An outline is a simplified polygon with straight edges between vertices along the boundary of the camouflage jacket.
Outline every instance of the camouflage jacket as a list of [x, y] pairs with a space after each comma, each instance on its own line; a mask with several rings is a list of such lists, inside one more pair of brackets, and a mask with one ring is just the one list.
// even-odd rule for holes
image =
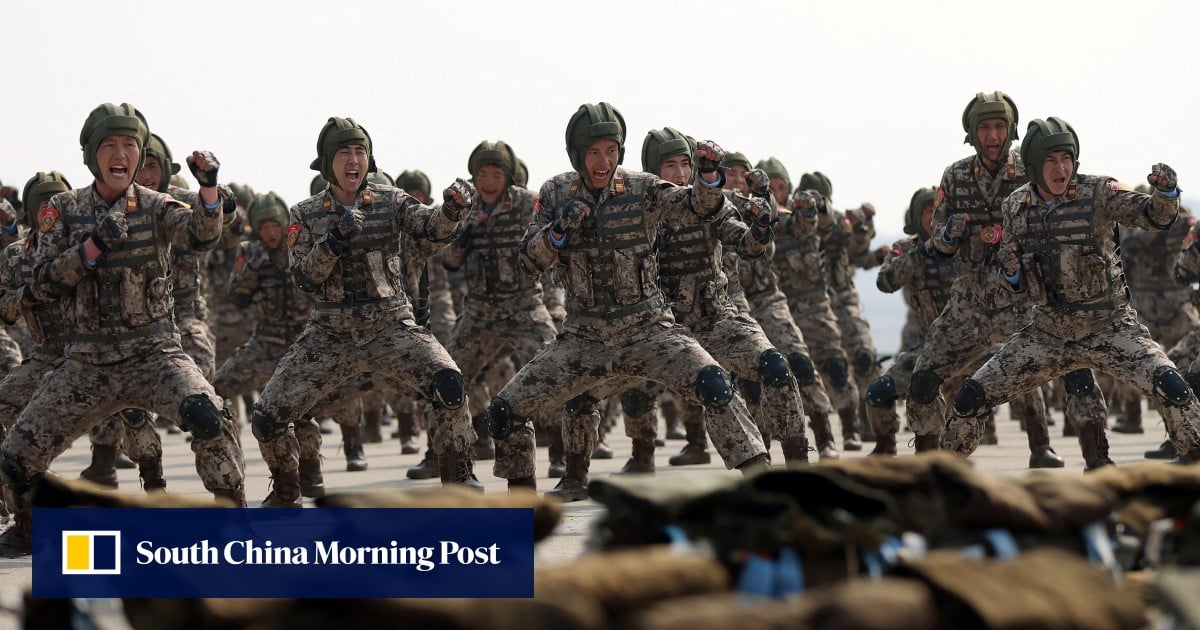
[[24, 298], [25, 288], [33, 279], [32, 253], [40, 233], [31, 233], [27, 238], [14, 242], [4, 248], [0, 265], [0, 316], [6, 324], [13, 325], [20, 319], [24, 319], [32, 340], [39, 349], [54, 355], [62, 354], [65, 335], [69, 326], [63, 311], [65, 300], [50, 302], [33, 302]]
[[[188, 319], [198, 319], [205, 322], [209, 317], [207, 295], [209, 291], [207, 268], [210, 251], [195, 251], [189, 248], [173, 247], [171, 264], [172, 286], [174, 305], [174, 313], [177, 320]], [[196, 208], [201, 203], [199, 193], [170, 185], [166, 191], [176, 199]], [[227, 200], [233, 201], [234, 197], [231, 190], [221, 190]]]
[[[928, 245], [944, 253], [955, 255], [955, 264], [958, 275], [990, 273], [997, 245], [1000, 241], [999, 229], [1003, 223], [1002, 203], [1018, 188], [1027, 183], [1028, 179], [1018, 154], [1014, 149], [1005, 163], [1000, 165], [997, 176], [993, 177], [976, 155], [957, 161], [945, 169], [935, 198], [932, 234]], [[950, 244], [941, 237], [949, 217], [964, 212], [968, 217], [966, 233]]]
[[490, 312], [498, 316], [507, 316], [516, 308], [525, 308], [542, 300], [542, 278], [524, 273], [519, 266], [519, 256], [524, 236], [534, 213], [534, 195], [527, 189], [511, 186], [494, 208], [485, 208], [481, 198], [477, 194], [475, 203], [465, 219], [462, 235], [445, 248], [441, 254], [443, 263], [448, 270], [463, 269], [467, 289], [464, 299], [464, 308], [476, 312]]
[[926, 242], [915, 236], [895, 242], [877, 274], [876, 285], [881, 292], [890, 293], [903, 290], [910, 314], [923, 334], [931, 325], [948, 301], [955, 274], [952, 258], [938, 252], [929, 250]]
[[302, 331], [312, 309], [314, 301], [311, 296], [297, 288], [293, 276], [289, 271], [289, 255], [286, 247], [269, 250], [260, 240], [241, 242], [238, 248], [232, 272], [228, 282], [232, 302], [240, 308], [253, 307], [255, 313], [253, 337], [263, 342], [279, 345], [290, 345]]
[[1200, 222], [1193, 222], [1184, 238], [1176, 255], [1173, 267], [1173, 277], [1176, 282], [1192, 292], [1191, 297], [1193, 302], [1200, 302], [1200, 293], [1192, 289], [1191, 285], [1200, 282]]
[[787, 297], [791, 306], [806, 312], [829, 304], [827, 272], [822, 243], [822, 233], [828, 233], [837, 220], [836, 215], [818, 213], [812, 217], [806, 217], [801, 213], [787, 212], [781, 214], [775, 240], [776, 247], [773, 256], [779, 287]]
[[1183, 243], [1196, 221], [1189, 210], [1181, 207], [1179, 220], [1168, 230], [1150, 231], [1134, 228], [1121, 228], [1120, 233], [1121, 259], [1127, 282], [1134, 294], [1135, 307], [1138, 300], [1138, 293], [1146, 292], [1161, 295], [1172, 294], [1186, 296], [1188, 292], [1186, 287], [1175, 281], [1173, 270], [1175, 258], [1182, 248]]

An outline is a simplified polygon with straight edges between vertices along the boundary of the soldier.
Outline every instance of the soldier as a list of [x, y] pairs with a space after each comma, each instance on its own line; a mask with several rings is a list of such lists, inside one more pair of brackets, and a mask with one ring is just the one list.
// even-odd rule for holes
[[[1147, 180], [1156, 189], [1149, 195], [1125, 189], [1111, 178], [1078, 173], [1079, 139], [1073, 128], [1059, 117], [1030, 122], [1020, 152], [1033, 180], [1010, 194], [1003, 204], [1003, 234], [997, 257], [1003, 288], [1033, 304], [1032, 323], [1015, 334], [991, 359], [960, 387], [944, 437], [946, 447], [968, 456], [973, 451], [981, 432], [981, 413], [990, 405], [1000, 403], [1057, 375], [1082, 367], [1096, 368], [1121, 378], [1160, 403], [1164, 420], [1182, 462], [1200, 459], [1200, 405], [1185, 380], [1137, 319], [1121, 269], [1114, 232], [1118, 224], [1145, 229], [1168, 230], [1177, 219], [1179, 205], [1176, 173], [1168, 165], [1155, 164]], [[1107, 459], [1107, 444], [1104, 439], [1088, 442], [1080, 430], [1083, 449], [1097, 449]]]
[[[597, 383], [624, 375], [663, 382], [707, 408], [709, 433], [728, 467], [745, 469], [767, 463], [761, 437], [725, 371], [674, 319], [658, 285], [657, 265], [653, 245], [661, 222], [690, 226], [711, 217], [723, 207], [722, 176], [718, 168], [722, 150], [711, 142], [700, 143], [696, 151], [700, 174], [695, 186], [677, 187], [651, 175], [617, 168], [623, 158], [626, 128], [622, 117], [609, 103], [582, 105], [569, 121], [565, 135], [568, 155], [574, 170], [552, 178], [542, 186], [521, 253], [521, 261], [528, 273], [538, 275], [559, 264], [567, 291], [568, 313], [563, 331], [550, 346], [528, 362], [493, 400], [489, 408], [489, 425], [495, 438], [526, 444], [518, 451], [532, 453], [533, 432], [527, 418], [542, 416], [570, 399], [563, 429], [567, 472], [552, 495], [567, 501], [586, 498], [589, 462], [597, 437], [599, 418], [595, 399], [583, 394]], [[534, 474], [534, 463], [531, 457], [513, 475], [520, 480]]]
[[291, 424], [350, 377], [369, 372], [392, 378], [428, 396], [433, 403], [428, 410], [443, 483], [476, 484], [469, 448], [475, 438], [465, 406], [466, 396], [461, 372], [433, 335], [417, 325], [406, 292], [400, 237], [406, 232], [415, 240], [447, 241], [455, 237], [462, 213], [472, 202], [472, 189], [463, 181], [447, 187], [441, 209], [427, 208], [399, 189], [368, 183], [372, 146], [368, 133], [351, 119], [333, 117], [323, 126], [317, 140], [317, 157], [310, 166], [331, 183], [327, 190], [292, 207], [287, 232], [293, 273], [298, 286], [318, 299], [303, 332], [283, 358], [255, 404], [251, 425], [274, 479], [271, 505], [299, 505], [300, 490], [296, 436]]
[[[214, 366], [218, 367], [224, 364], [236, 349], [247, 341], [253, 324], [248, 310], [231, 302], [230, 280], [239, 245], [243, 241], [247, 210], [257, 196], [249, 185], [232, 183], [228, 186], [233, 192], [237, 207], [237, 218], [222, 233], [221, 239], [208, 256], [207, 267], [206, 299], [211, 308], [211, 330], [215, 337]], [[241, 408], [248, 412], [253, 403], [252, 393], [247, 393], [242, 399], [242, 404], [229, 406], [240, 428], [243, 419]], [[179, 187], [176, 176], [172, 176], [170, 185]]]
[[9, 553], [28, 553], [30, 526], [29, 493], [35, 478], [44, 473], [49, 462], [103, 417], [130, 406], [179, 417], [194, 438], [191, 444], [200, 476], [209, 492], [244, 506], [242, 453], [230, 417], [194, 362], [180, 347], [170, 311], [169, 255], [172, 245], [200, 249], [215, 245], [222, 227], [222, 201], [216, 185], [219, 164], [210, 152], [195, 151], [186, 159], [200, 186], [201, 207], [193, 209], [164, 194], [134, 184], [149, 132], [133, 106], [105, 104], [91, 111], [79, 136], [86, 163], [96, 180], [92, 186], [58, 194], [38, 212], [39, 239], [34, 253], [34, 278], [23, 293], [30, 305], [67, 298], [74, 327], [66, 336], [66, 360], [44, 379], [0, 448], [0, 475], [16, 500], [16, 525], [0, 538], [0, 545]]

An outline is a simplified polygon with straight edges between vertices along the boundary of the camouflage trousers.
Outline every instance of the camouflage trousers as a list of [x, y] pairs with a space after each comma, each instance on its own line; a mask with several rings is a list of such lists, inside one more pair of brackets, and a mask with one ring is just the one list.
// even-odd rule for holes
[[[850, 359], [854, 379], [860, 393], [865, 392], [870, 383], [880, 376], [881, 370], [876, 355], [876, 350], [870, 330], [869, 324], [862, 312], [859, 294], [852, 285], [836, 293], [831, 303], [841, 331], [843, 346]], [[859, 403], [861, 413], [865, 416], [865, 401], [860, 398]]]
[[221, 301], [214, 304], [212, 308], [213, 316], [213, 323], [211, 327], [215, 340], [215, 364], [220, 367], [234, 351], [248, 341], [253, 327], [251, 320], [243, 310], [228, 301]]
[[[774, 291], [751, 295], [748, 303], [751, 317], [758, 322], [770, 343], [786, 356], [792, 364], [793, 372], [797, 371], [795, 355], [802, 355], [810, 364], [814, 361], [802, 332], [794, 320], [788, 305], [786, 296], [779, 289]], [[832, 414], [833, 410], [824, 380], [814, 364], [809, 374], [795, 374], [806, 411], [811, 414], [817, 413]]]
[[8, 331], [0, 326], [0, 377], [5, 376], [22, 363], [22, 352], [19, 344]]
[[[99, 365], [83, 363], [69, 357], [45, 377], [0, 448], [0, 457], [27, 479], [44, 472], [51, 461], [102, 419], [130, 407], [177, 418], [181, 402], [190, 395], [203, 394], [220, 410], [221, 402], [192, 359], [174, 342], [164, 342], [145, 354], [111, 364]], [[191, 446], [200, 478], [210, 492], [240, 492], [243, 488], [244, 464], [240, 442], [231, 421], [222, 420], [219, 435], [210, 439], [192, 439]]]
[[[45, 350], [39, 347], [18, 366], [6, 374], [0, 382], [0, 429], [7, 430], [15, 421], [25, 407], [43, 379], [66, 359], [61, 351]], [[4, 432], [0, 432], [1, 439]]]
[[813, 301], [793, 301], [789, 299], [792, 317], [811, 351], [810, 357], [822, 375], [827, 394], [832, 406], [837, 409], [845, 409], [857, 405], [859, 400], [859, 390], [851, 375], [849, 359], [842, 345], [840, 329], [828, 297], [823, 293], [814, 294]]
[[[1191, 288], [1173, 291], [1133, 291], [1131, 303], [1138, 314], [1139, 321], [1147, 327], [1152, 337], [1168, 350], [1168, 356], [1179, 368], [1181, 372], [1191, 373], [1191, 363], [1198, 355], [1200, 348], [1200, 335], [1196, 335], [1196, 340], [1180, 346], [1200, 328], [1200, 316], [1191, 300]], [[1140, 405], [1140, 395], [1132, 388], [1120, 382], [1113, 382], [1107, 391], [1111, 391], [1109, 403], [1121, 406], [1127, 402]], [[1173, 354], [1175, 347], [1180, 347], [1180, 353]]]
[[459, 318], [450, 341], [445, 348], [462, 371], [464, 379], [471, 385], [470, 413], [473, 418], [486, 412], [491, 396], [492, 388], [498, 383], [478, 378], [491, 365], [509, 353], [514, 353], [526, 362], [552, 342], [557, 333], [552, 320], [544, 305], [537, 301], [529, 304], [530, 308], [500, 313], [490, 313], [469, 305]]
[[[719, 365], [682, 326], [664, 322], [657, 322], [643, 327], [617, 329], [606, 339], [589, 339], [570, 333], [561, 333], [552, 344], [528, 362], [494, 399], [493, 406], [501, 399], [508, 404], [515, 424], [505, 446], [512, 446], [516, 435], [519, 448], [506, 448], [506, 458], [497, 457], [494, 469], [497, 476], [509, 479], [525, 478], [534, 474], [533, 432], [526, 418], [545, 416], [566, 402], [595, 388], [609, 390], [591, 400], [612, 396], [628, 386], [626, 381], [610, 387], [609, 381], [625, 376], [664, 383], [693, 403], [704, 405], [696, 386], [701, 370]], [[706, 425], [710, 438], [729, 469], [765, 452], [761, 436], [740, 396], [735, 395], [729, 405], [706, 405]], [[588, 455], [595, 446], [600, 419], [597, 400], [583, 413], [568, 413], [563, 422], [564, 449], [568, 453]]]
[[[356, 400], [376, 383], [395, 389], [429, 392], [438, 372], [449, 371], [461, 378], [461, 373], [447, 352], [431, 333], [406, 321], [380, 322], [375, 330], [353, 334], [338, 332], [322, 324], [310, 322], [280, 361], [254, 407], [254, 423], [259, 426], [290, 425], [285, 433], [273, 439], [260, 440], [260, 449], [273, 473], [298, 470], [299, 449], [294, 428], [295, 422], [312, 414], [316, 403], [323, 401], [332, 408]], [[440, 454], [465, 454], [476, 439], [464, 400], [462, 405], [452, 408], [434, 404], [427, 410], [433, 447]]]
[[211, 380], [216, 370], [216, 337], [206, 321], [193, 317], [176, 317], [176, 324], [181, 337], [181, 346], [186, 353], [191, 356], [206, 378]]
[[[1033, 325], [1027, 326], [1015, 335], [971, 378], [980, 385], [988, 403], [999, 404], [1012, 398], [1015, 394], [1035, 387], [1049, 379], [1079, 368], [1090, 368], [1113, 374], [1135, 388], [1145, 396], [1159, 402], [1168, 431], [1179, 453], [1186, 454], [1200, 447], [1200, 405], [1190, 391], [1186, 403], [1176, 406], [1168, 402], [1155, 380], [1165, 371], [1175, 367], [1139, 320], [1131, 307], [1120, 308], [1109, 321], [1090, 333], [1067, 340]], [[960, 416], [956, 411], [943, 438], [943, 446], [964, 454], [973, 452], [982, 433], [982, 419]]]

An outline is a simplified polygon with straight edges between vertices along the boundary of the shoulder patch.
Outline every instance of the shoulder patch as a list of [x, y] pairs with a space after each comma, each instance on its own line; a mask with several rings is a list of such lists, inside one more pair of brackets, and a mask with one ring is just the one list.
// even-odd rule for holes
[[1112, 180], [1109, 185], [1110, 189], [1114, 191], [1131, 191], [1135, 189], [1125, 184], [1123, 184], [1115, 180]]
[[989, 245], [995, 245], [1000, 242], [1002, 235], [1002, 225], [992, 225], [982, 228], [979, 234], [980, 241]]
[[234, 269], [233, 269], [235, 273], [241, 273], [244, 269], [246, 265], [246, 259], [244, 255], [239, 255], [235, 257], [234, 265]]
[[287, 244], [289, 248], [293, 247], [298, 240], [300, 234], [302, 229], [300, 225], [296, 223], [291, 223], [287, 229]]
[[58, 210], [52, 206], [48, 204], [42, 206], [38, 213], [38, 224], [40, 231], [44, 233], [49, 231], [59, 219], [60, 215]]

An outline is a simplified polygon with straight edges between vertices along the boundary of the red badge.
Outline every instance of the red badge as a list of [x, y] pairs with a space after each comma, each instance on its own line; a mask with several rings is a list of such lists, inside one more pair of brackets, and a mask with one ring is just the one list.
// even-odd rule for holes
[[293, 247], [298, 240], [302, 229], [298, 224], [293, 223], [287, 227], [287, 243], [289, 248]]
[[240, 273], [245, 267], [247, 262], [245, 257], [241, 255], [235, 256], [234, 271], [236, 273]]
[[1182, 242], [1181, 247], [1181, 251], [1189, 249], [1196, 242], [1197, 236], [1195, 230], [1190, 230], [1186, 235]]
[[934, 208], [940, 207], [945, 198], [945, 194], [943, 188], [939, 186], [936, 192], [936, 197], [934, 203]]
[[536, 215], [541, 209], [540, 198], [535, 200], [534, 207], [534, 211]]
[[903, 251], [899, 246], [893, 246], [891, 249], [891, 253], [894, 255], [900, 255], [904, 252]]
[[60, 215], [57, 209], [47, 203], [40, 208], [38, 215], [38, 222], [39, 228], [42, 233], [48, 232], [58, 220]]
[[1002, 226], [998, 225], [993, 225], [982, 228], [979, 234], [980, 240], [986, 244], [991, 245], [995, 245], [999, 243], [1002, 235]]
[[1114, 191], [1118, 191], [1122, 189], [1121, 184], [1115, 180], [1110, 182], [1110, 189]]

